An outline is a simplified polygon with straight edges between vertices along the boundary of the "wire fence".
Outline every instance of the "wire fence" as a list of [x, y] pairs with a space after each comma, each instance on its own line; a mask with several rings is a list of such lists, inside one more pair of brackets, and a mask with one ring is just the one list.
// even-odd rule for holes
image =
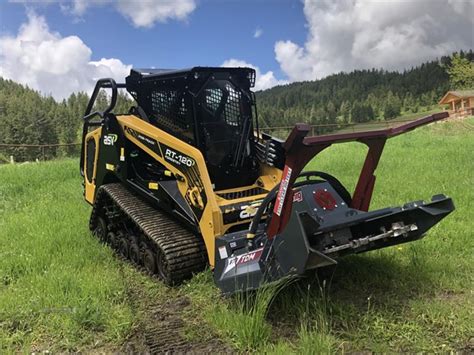
[[0, 163], [11, 163], [29, 161], [45, 161], [60, 157], [73, 156], [79, 156], [81, 143], [50, 144], [30, 144], [10, 143], [0, 143]]

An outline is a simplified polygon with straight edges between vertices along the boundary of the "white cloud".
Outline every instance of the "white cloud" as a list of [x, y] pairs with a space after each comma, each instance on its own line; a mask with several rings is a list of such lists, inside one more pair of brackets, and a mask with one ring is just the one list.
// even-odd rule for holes
[[119, 59], [113, 58], [102, 58], [98, 61], [88, 61], [89, 68], [91, 66], [95, 66], [94, 76], [92, 79], [94, 82], [101, 78], [113, 78], [120, 82], [124, 82], [125, 77], [129, 75], [132, 65], [124, 65]]
[[125, 17], [132, 21], [133, 25], [136, 27], [149, 27], [153, 26], [155, 22], [165, 22], [169, 19], [185, 20], [189, 14], [195, 10], [196, 4], [194, 0], [143, 0], [134, 2], [129, 0], [119, 0], [116, 5], [119, 12]]
[[262, 33], [263, 35], [263, 30], [261, 28], [257, 27], [255, 31], [253, 36], [254, 38], [258, 38], [261, 37]]
[[185, 20], [196, 9], [196, 0], [140, 0], [136, 1], [130, 0], [40, 0], [9, 0], [10, 2], [34, 4], [35, 6], [42, 5], [47, 5], [55, 3], [59, 4], [64, 12], [80, 18], [86, 13], [89, 8], [104, 6], [113, 6], [119, 13], [130, 21], [136, 27], [140, 27], [151, 28], [156, 22], [163, 23], [169, 20]]
[[[141, 0], [137, 1], [127, 0], [72, 0], [72, 3], [67, 3], [61, 2], [63, 9], [67, 12], [79, 17], [84, 15], [89, 8], [100, 6], [114, 6], [119, 13], [130, 21], [136, 27], [143, 27], [147, 28], [151, 27], [158, 22], [163, 23], [171, 19], [180, 20], [184, 20], [195, 10], [196, 6], [195, 0]], [[28, 0], [16, 0], [19, 1], [30, 1]]]
[[228, 59], [220, 66], [225, 67], [249, 67], [255, 69], [256, 73], [256, 78], [255, 89], [256, 91], [260, 90], [264, 90], [272, 87], [278, 85], [283, 85], [288, 82], [284, 80], [277, 80], [272, 71], [267, 71], [266, 73], [262, 73], [258, 67], [239, 59]]
[[336, 72], [375, 67], [395, 70], [407, 68], [459, 49], [468, 49], [474, 46], [473, 33], [474, 15], [473, 2], [461, 0], [448, 0], [448, 2], [437, 0], [402, 1], [388, 0], [384, 1], [370, 0], [304, 0], [304, 11], [309, 30], [308, 38], [303, 47], [289, 40], [275, 42], [276, 59], [291, 81], [312, 80], [323, 77]]
[[92, 91], [97, 79], [103, 77], [111, 77], [122, 82], [129, 72], [132, 66], [123, 64], [120, 60], [111, 58], [103, 58], [98, 61], [91, 61], [92, 50], [78, 37], [74, 36], [63, 37], [58, 33], [50, 30], [44, 18], [29, 12], [28, 17], [28, 22], [21, 26], [16, 36], [0, 36], [0, 76], [29, 86], [46, 94], [50, 94], [57, 99], [62, 99], [77, 91]]

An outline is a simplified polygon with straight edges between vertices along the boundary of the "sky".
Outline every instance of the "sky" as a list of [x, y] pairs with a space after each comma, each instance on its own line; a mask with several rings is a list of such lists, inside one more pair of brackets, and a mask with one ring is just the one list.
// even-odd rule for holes
[[251, 66], [257, 71], [256, 91], [287, 83], [319, 79], [334, 73], [356, 69], [383, 68], [389, 70], [403, 70], [461, 49], [466, 50], [474, 48], [474, 0], [222, 0], [1, 0], [0, 5], [0, 76], [19, 82], [60, 100], [77, 91], [91, 92], [96, 80], [102, 77], [112, 77], [121, 83], [132, 68], [186, 68], [194, 66]]

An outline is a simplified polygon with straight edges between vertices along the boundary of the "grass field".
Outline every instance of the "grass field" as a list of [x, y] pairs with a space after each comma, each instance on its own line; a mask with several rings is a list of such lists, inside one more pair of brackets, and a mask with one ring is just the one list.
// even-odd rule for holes
[[[388, 141], [379, 169], [372, 208], [391, 206], [444, 193], [454, 198], [457, 210], [430, 231], [425, 239], [410, 244], [343, 259], [337, 267], [308, 279], [295, 281], [287, 287], [278, 285], [249, 296], [222, 298], [213, 284], [210, 271], [203, 272], [179, 288], [169, 288], [137, 271], [115, 257], [111, 251], [91, 237], [87, 227], [90, 208], [82, 199], [82, 190], [77, 160], [63, 160], [50, 162], [0, 166], [0, 352], [59, 351], [86, 351], [109, 352], [131, 349], [140, 350], [145, 323], [158, 322], [160, 318], [150, 317], [151, 309], [177, 313], [181, 325], [175, 334], [191, 344], [211, 344], [209, 349], [279, 353], [317, 353], [371, 351], [380, 352], [421, 352], [474, 351], [474, 212], [474, 120], [435, 124]], [[311, 163], [312, 167], [335, 174], [352, 190], [365, 150], [354, 143], [332, 147]]]

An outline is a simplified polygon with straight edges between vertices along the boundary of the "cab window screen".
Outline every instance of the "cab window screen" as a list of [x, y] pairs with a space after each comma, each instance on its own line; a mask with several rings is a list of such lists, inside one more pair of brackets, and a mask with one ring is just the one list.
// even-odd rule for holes
[[242, 94], [241, 90], [228, 80], [214, 80], [206, 85], [199, 99], [198, 106], [201, 108], [200, 113], [201, 126], [203, 130], [203, 141], [205, 147], [207, 161], [211, 164], [218, 166], [230, 166], [239, 144], [240, 138], [242, 134], [243, 120], [251, 114], [250, 103]]

